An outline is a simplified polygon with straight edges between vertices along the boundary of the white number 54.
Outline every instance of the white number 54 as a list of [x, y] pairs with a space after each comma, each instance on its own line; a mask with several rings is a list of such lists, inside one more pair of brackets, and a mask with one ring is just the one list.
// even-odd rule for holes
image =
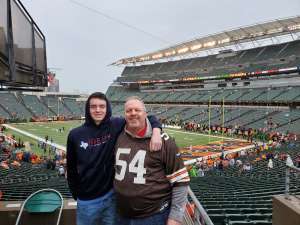
[[[146, 181], [144, 177], [144, 174], [146, 174], [146, 168], [144, 168], [144, 162], [146, 154], [146, 150], [139, 150], [135, 155], [132, 160], [129, 164], [129, 172], [131, 173], [135, 173], [136, 175], [133, 182], [136, 184], [145, 184]], [[131, 149], [129, 148], [118, 148], [116, 155], [116, 166], [120, 166], [121, 167], [120, 172], [115, 174], [115, 179], [121, 181], [124, 179], [127, 168], [127, 163], [125, 160], [121, 160], [120, 157], [121, 154], [130, 154]]]

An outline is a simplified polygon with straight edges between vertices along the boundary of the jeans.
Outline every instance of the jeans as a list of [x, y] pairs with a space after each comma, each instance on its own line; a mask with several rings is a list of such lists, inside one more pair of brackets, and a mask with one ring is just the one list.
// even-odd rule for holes
[[148, 217], [142, 218], [134, 218], [136, 219], [125, 218], [121, 216], [118, 216], [118, 225], [166, 225], [168, 218], [170, 210], [171, 209], [165, 209], [164, 211], [160, 212]]
[[114, 192], [112, 190], [105, 195], [95, 199], [91, 200], [82, 200], [78, 199], [77, 202], [77, 225], [115, 225], [116, 215], [116, 208]]

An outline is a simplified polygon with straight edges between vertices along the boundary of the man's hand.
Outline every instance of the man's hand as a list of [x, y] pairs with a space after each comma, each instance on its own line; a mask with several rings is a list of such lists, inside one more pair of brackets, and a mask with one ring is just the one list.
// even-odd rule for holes
[[153, 131], [150, 143], [150, 151], [157, 151], [161, 149], [162, 145], [162, 140], [161, 136], [160, 132], [161, 134], [161, 129], [159, 128], [153, 128]]
[[169, 218], [166, 225], [180, 225], [183, 224], [175, 220]]

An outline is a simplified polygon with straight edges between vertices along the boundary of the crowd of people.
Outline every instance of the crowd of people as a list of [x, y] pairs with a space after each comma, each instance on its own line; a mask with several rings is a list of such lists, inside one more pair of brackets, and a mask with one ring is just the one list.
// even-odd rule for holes
[[240, 174], [244, 173], [251, 172], [254, 166], [258, 162], [263, 161], [267, 162], [266, 165], [266, 171], [274, 169], [277, 165], [275, 164], [274, 159], [282, 161], [286, 161], [288, 165], [293, 166], [300, 168], [300, 152], [293, 161], [291, 157], [288, 153], [280, 150], [283, 147], [287, 149], [296, 147], [297, 146], [294, 141], [292, 146], [291, 143], [287, 144], [279, 140], [275, 141], [270, 140], [268, 143], [264, 143], [259, 145], [255, 142], [254, 148], [247, 150], [243, 150], [239, 152], [224, 154], [223, 153], [219, 156], [213, 157], [209, 157], [206, 159], [199, 160], [195, 165], [189, 166], [189, 170], [190, 176], [195, 177], [201, 177], [205, 176], [205, 172], [213, 170], [217, 170], [221, 172], [231, 167], [237, 168]]
[[[5, 127], [1, 126], [0, 129], [0, 151], [1, 155], [0, 160], [0, 167], [4, 169], [8, 169], [12, 167], [20, 167], [22, 162], [29, 163], [33, 165], [40, 165], [45, 168], [55, 170], [56, 168], [61, 176], [62, 172], [61, 166], [65, 172], [66, 170], [66, 156], [65, 152], [58, 149], [53, 146], [45, 144], [47, 142], [39, 141], [37, 142], [37, 146], [45, 150], [49, 149], [49, 154], [47, 155], [45, 154], [43, 155], [33, 152], [30, 148], [31, 143], [25, 142], [18, 138], [17, 141], [14, 135], [5, 135], [3, 132], [5, 131]], [[66, 172], [63, 173], [65, 176]]]
[[[161, 120], [160, 123], [156, 117], [147, 116], [145, 105], [139, 97], [132, 97], [127, 99], [124, 106], [125, 118], [113, 118], [109, 101], [104, 94], [98, 92], [90, 95], [86, 103], [86, 115], [84, 124], [72, 130], [69, 134], [67, 142], [67, 154], [47, 145], [53, 142], [52, 138], [47, 135], [44, 141], [38, 142], [38, 146], [45, 151], [42, 156], [23, 149], [25, 144], [20, 140], [9, 143], [4, 135], [0, 136], [0, 149], [5, 155], [1, 160], [0, 166], [7, 170], [11, 166], [20, 167], [23, 162], [34, 164], [40, 164], [49, 170], [57, 170], [59, 175], [67, 178], [71, 194], [77, 202], [77, 225], [112, 225], [117, 223], [121, 225], [181, 225], [183, 220], [185, 206], [187, 202], [187, 193], [190, 177], [205, 176], [207, 171], [217, 170], [221, 173], [230, 167], [238, 168], [239, 174], [252, 172], [255, 162], [267, 160], [267, 170], [273, 170], [276, 166], [274, 159], [285, 160], [291, 165], [300, 166], [300, 154], [294, 162], [289, 155], [275, 150], [284, 146], [292, 149], [298, 137], [289, 133], [285, 134], [261, 129], [245, 129], [238, 126], [232, 127], [209, 126], [190, 122]], [[175, 142], [165, 133], [161, 134], [161, 124], [178, 125], [188, 131], [241, 136], [255, 144], [253, 149], [227, 154], [223, 147], [220, 149], [221, 155], [200, 160], [193, 166], [185, 167]], [[65, 132], [65, 127], [57, 129], [60, 133]], [[256, 140], [263, 140], [264, 144], [258, 145]], [[54, 157], [50, 158], [50, 152], [54, 153]], [[47, 146], [50, 151], [46, 156]]]
[[249, 142], [253, 142], [254, 140], [265, 141], [273, 140], [274, 141], [280, 140], [285, 143], [297, 141], [297, 135], [293, 133], [287, 132], [283, 133], [283, 132], [274, 131], [266, 128], [267, 127], [257, 129], [251, 128], [246, 128], [238, 125], [232, 126], [224, 127], [217, 125], [211, 125], [210, 127], [206, 124], [197, 123], [193, 121], [185, 122], [181, 121], [183, 120], [162, 119], [160, 120], [163, 125], [163, 127], [167, 125], [181, 127], [181, 129], [188, 131], [196, 132], [215, 135], [224, 135], [232, 137], [233, 136], [237, 138], [247, 139]]

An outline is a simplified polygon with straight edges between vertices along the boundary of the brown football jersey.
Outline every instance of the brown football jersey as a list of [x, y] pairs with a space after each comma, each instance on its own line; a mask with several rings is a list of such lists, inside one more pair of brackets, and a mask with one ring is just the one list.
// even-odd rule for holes
[[189, 181], [189, 176], [181, 158], [177, 147], [174, 141], [165, 134], [163, 134], [166, 138], [162, 138], [162, 148], [160, 151], [152, 152], [149, 151], [150, 138], [135, 138], [123, 131], [117, 141], [115, 148], [115, 174], [114, 187], [117, 199], [117, 207], [120, 214], [125, 217], [136, 218], [143, 218], [154, 214], [169, 206], [172, 196], [172, 187], [178, 185], [188, 185]]

